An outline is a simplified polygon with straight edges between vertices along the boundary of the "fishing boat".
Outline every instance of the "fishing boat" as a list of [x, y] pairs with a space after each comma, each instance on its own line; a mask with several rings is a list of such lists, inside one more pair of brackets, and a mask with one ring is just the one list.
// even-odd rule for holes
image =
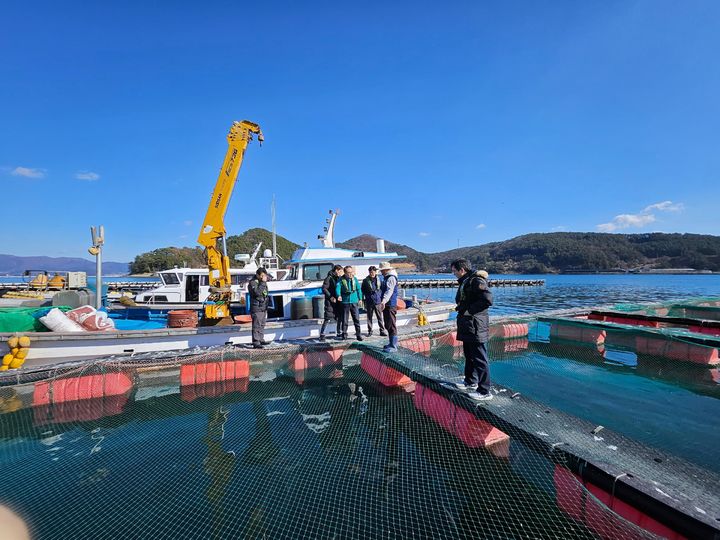
[[[268, 249], [262, 258], [257, 259], [258, 246], [244, 267], [231, 269], [233, 298], [231, 309], [234, 315], [246, 314], [249, 303], [247, 284], [258, 268], [265, 267], [270, 277], [268, 287], [271, 298], [268, 314], [268, 320], [292, 319], [292, 301], [299, 298], [310, 298], [321, 295], [322, 282], [335, 265], [354, 266], [356, 278], [361, 281], [366, 277], [370, 266], [379, 267], [381, 262], [402, 260], [406, 257], [394, 252], [386, 252], [383, 239], [378, 239], [375, 252], [338, 248], [335, 244], [335, 227], [339, 211], [330, 211], [322, 234], [317, 236], [321, 243], [320, 247], [301, 247], [292, 254], [291, 259], [281, 264], [279, 258]], [[109, 307], [114, 317], [123, 317], [125, 313], [135, 317], [142, 316], [144, 310], [149, 314], [157, 314], [180, 309], [202, 310], [210, 289], [207, 269], [178, 268], [159, 272], [162, 286], [137, 294], [134, 305], [114, 303]]]
[[[190, 309], [201, 309], [202, 305], [207, 299], [210, 293], [209, 277], [207, 268], [175, 268], [158, 272], [158, 276], [161, 282], [160, 286], [137, 294], [134, 299], [134, 303], [124, 303], [133, 307], [146, 307], [153, 310]], [[244, 299], [244, 295], [247, 291], [247, 284], [260, 267], [266, 268], [271, 280], [281, 279], [286, 275], [287, 271], [281, 268], [280, 258], [267, 249], [258, 260], [258, 253], [262, 246], [262, 241], [256, 245], [252, 254], [238, 254], [235, 259], [245, 264], [240, 268], [231, 268], [230, 272], [232, 283], [233, 302], [240, 303]], [[109, 297], [109, 301], [113, 302], [120, 301], [122, 295], [118, 294]], [[110, 306], [116, 308], [121, 308], [121, 306]]]

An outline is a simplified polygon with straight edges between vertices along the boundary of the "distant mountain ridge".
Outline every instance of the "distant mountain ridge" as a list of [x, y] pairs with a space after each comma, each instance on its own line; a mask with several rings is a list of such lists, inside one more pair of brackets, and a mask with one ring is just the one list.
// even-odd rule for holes
[[[448, 271], [451, 260], [462, 257], [467, 258], [475, 266], [496, 274], [505, 273], [541, 273], [652, 270], [680, 268], [720, 272], [720, 236], [671, 233], [623, 234], [558, 232], [526, 234], [504, 241], [454, 249], [435, 253], [424, 253], [409, 246], [385, 240], [386, 249], [401, 254], [420, 271]], [[132, 263], [105, 262], [102, 269], [105, 275], [154, 272], [180, 266], [204, 267], [202, 251], [199, 247], [165, 247], [136, 256]], [[18, 275], [27, 269], [41, 269], [65, 271], [84, 271], [94, 275], [95, 262], [81, 258], [23, 257], [0, 255], [0, 273]], [[228, 251], [231, 258], [238, 253], [251, 253], [257, 242], [263, 241], [263, 250], [272, 247], [272, 233], [262, 228], [255, 228], [227, 238]], [[336, 244], [342, 248], [375, 252], [377, 236], [364, 234]], [[277, 235], [278, 254], [286, 261], [300, 245]]]
[[[649, 270], [657, 270], [673, 268], [688, 268], [699, 270], [720, 271], [720, 236], [672, 233], [622, 234], [563, 232], [553, 233], [535, 233], [520, 236], [504, 241], [454, 249], [437, 253], [422, 253], [407, 246], [386, 241], [386, 249], [404, 255], [422, 271], [447, 271], [452, 260], [466, 257], [474, 266], [487, 269], [490, 273], [540, 273]], [[346, 241], [338, 245], [351, 249], [375, 250], [376, 237], [365, 234]]]
[[[82, 271], [94, 276], [96, 269], [96, 262], [82, 258], [62, 257], [32, 256], [17, 256], [4, 254], [0, 254], [0, 273], [11, 275], [21, 275], [26, 270], [71, 271]], [[113, 262], [109, 261], [103, 263], [102, 270], [105, 275], [127, 275], [129, 270], [129, 263]]]

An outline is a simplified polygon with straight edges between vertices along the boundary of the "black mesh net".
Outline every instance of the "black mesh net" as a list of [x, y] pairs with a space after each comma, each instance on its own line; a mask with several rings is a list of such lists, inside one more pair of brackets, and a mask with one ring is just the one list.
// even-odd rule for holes
[[[717, 342], [711, 334], [703, 340], [670, 326], [636, 327], [598, 318], [570, 318], [567, 313], [552, 317], [519, 317], [495, 321], [489, 346], [494, 400], [481, 403], [459, 387], [463, 358], [451, 324], [402, 334], [400, 351], [386, 354], [378, 341], [278, 346], [258, 351], [235, 347], [111, 360], [6, 378], [1, 389], [0, 497], [39, 538], [301, 538], [576, 538], [713, 537], [719, 529], [717, 430], [713, 428], [718, 412]], [[634, 306], [618, 313], [638, 312], [644, 308]]]

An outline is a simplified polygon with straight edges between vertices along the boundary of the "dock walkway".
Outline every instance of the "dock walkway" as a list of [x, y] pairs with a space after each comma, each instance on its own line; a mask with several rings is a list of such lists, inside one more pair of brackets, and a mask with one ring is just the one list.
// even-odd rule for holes
[[[457, 287], [457, 280], [453, 279], [437, 278], [405, 278], [401, 276], [399, 279], [399, 286], [404, 289], [419, 288], [452, 288]], [[154, 288], [161, 284], [157, 281], [106, 281], [109, 291], [121, 291], [140, 292]], [[527, 280], [519, 279], [490, 279], [488, 283], [490, 287], [536, 287], [545, 285], [545, 279], [539, 279]]]

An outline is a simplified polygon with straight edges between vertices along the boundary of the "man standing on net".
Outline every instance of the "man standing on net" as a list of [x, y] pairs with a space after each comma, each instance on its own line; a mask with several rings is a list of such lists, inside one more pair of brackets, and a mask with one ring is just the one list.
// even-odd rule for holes
[[347, 339], [349, 320], [349, 316], [352, 316], [357, 340], [363, 341], [359, 319], [359, 311], [358, 304], [362, 298], [362, 294], [360, 285], [354, 274], [354, 269], [351, 265], [344, 268], [344, 274], [339, 280], [336, 287], [337, 298], [342, 307], [342, 326], [341, 339]]
[[382, 295], [381, 290], [381, 280], [377, 273], [377, 268], [371, 265], [368, 270], [369, 274], [362, 282], [362, 289], [364, 306], [367, 314], [367, 320], [368, 336], [373, 335], [373, 315], [377, 320], [380, 332], [380, 336], [386, 336], [385, 327], [383, 321], [383, 316], [380, 307], [381, 299]]
[[480, 400], [489, 400], [493, 397], [490, 391], [490, 378], [488, 361], [487, 344], [489, 337], [489, 319], [488, 310], [493, 302], [487, 281], [488, 273], [483, 271], [473, 272], [467, 259], [459, 259], [451, 262], [451, 269], [459, 284], [455, 299], [457, 315], [457, 339], [463, 342], [463, 350], [465, 358], [464, 382], [463, 386], [467, 389], [477, 388], [477, 394], [474, 398]]

